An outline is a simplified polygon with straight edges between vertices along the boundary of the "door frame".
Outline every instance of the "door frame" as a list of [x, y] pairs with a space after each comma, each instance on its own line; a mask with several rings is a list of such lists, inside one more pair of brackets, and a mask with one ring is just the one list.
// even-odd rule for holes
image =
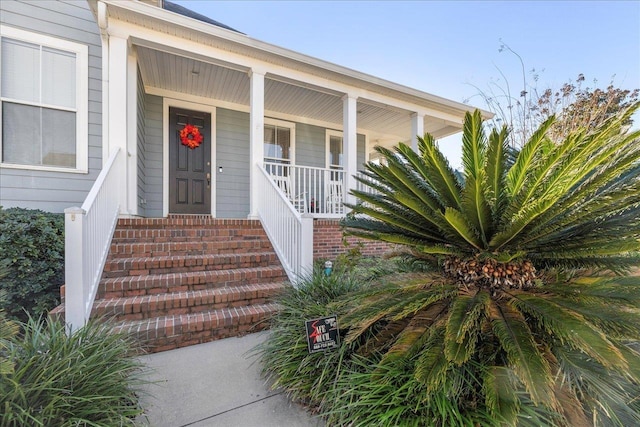
[[216, 107], [213, 105], [209, 105], [196, 102], [175, 99], [163, 97], [163, 121], [162, 125], [163, 133], [163, 186], [163, 217], [169, 216], [169, 108], [174, 107], [203, 112], [211, 114], [211, 160], [210, 158], [211, 166], [212, 181], [211, 190], [211, 210], [210, 215], [216, 218], [216, 197], [217, 177], [216, 154]]

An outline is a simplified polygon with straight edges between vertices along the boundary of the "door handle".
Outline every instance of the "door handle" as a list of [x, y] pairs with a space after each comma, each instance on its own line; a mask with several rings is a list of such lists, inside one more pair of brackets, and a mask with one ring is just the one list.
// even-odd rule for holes
[[211, 174], [209, 173], [206, 174], [207, 184], [207, 188], [210, 188], [211, 182]]

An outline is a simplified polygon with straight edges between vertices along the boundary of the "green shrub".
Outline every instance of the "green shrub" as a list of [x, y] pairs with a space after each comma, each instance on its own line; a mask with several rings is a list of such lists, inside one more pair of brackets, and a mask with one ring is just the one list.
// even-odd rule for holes
[[27, 313], [34, 317], [38, 317], [55, 307], [59, 302], [59, 287], [64, 283], [64, 215], [48, 213], [42, 211], [17, 208], [4, 209], [0, 208], [0, 263], [7, 263], [9, 271], [7, 275], [0, 279], [0, 289], [5, 292], [6, 300], [0, 306], [9, 316], [23, 321], [27, 321]]
[[274, 381], [273, 388], [283, 388], [291, 398], [316, 406], [320, 405], [339, 365], [346, 348], [311, 354], [308, 353], [304, 321], [340, 313], [339, 307], [329, 305], [340, 301], [342, 297], [362, 287], [362, 282], [355, 281], [350, 275], [343, 271], [335, 271], [329, 277], [325, 275], [322, 266], [318, 265], [312, 274], [299, 282], [295, 288], [291, 287], [276, 299], [281, 308], [271, 321], [271, 337], [256, 349], [256, 353], [260, 355], [263, 365], [263, 371], [266, 377]]
[[132, 357], [132, 343], [126, 336], [111, 333], [105, 324], [90, 323], [68, 338], [64, 325], [51, 319], [37, 320], [30, 319], [20, 325], [24, 333], [0, 339], [0, 359], [8, 361], [9, 368], [0, 373], [0, 427], [39, 426], [53, 427], [64, 426], [118, 426], [135, 425], [135, 418], [143, 413], [138, 400], [139, 389], [145, 383], [141, 378], [142, 366], [138, 359]]

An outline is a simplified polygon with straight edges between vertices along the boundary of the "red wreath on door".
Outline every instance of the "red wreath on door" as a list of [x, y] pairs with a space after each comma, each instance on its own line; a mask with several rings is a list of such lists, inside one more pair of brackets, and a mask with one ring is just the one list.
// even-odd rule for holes
[[180, 137], [181, 143], [191, 149], [197, 148], [203, 142], [203, 137], [199, 130], [196, 126], [190, 124], [186, 124], [180, 132]]

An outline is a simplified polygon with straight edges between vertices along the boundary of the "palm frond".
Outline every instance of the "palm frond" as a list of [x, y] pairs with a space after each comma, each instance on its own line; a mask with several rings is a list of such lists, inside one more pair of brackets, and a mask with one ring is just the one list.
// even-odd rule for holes
[[388, 287], [372, 296], [368, 296], [365, 292], [361, 298], [358, 294], [354, 296], [355, 308], [345, 315], [342, 320], [342, 324], [350, 330], [344, 341], [349, 344], [357, 339], [376, 323], [386, 318], [393, 321], [398, 321], [439, 301], [446, 300], [455, 294], [455, 287], [448, 285], [436, 285], [425, 289], [416, 289], [412, 287]]
[[628, 369], [628, 364], [618, 348], [597, 326], [589, 322], [580, 314], [562, 307], [551, 295], [538, 295], [531, 293], [520, 293], [511, 301], [519, 310], [533, 317], [539, 322], [539, 326], [565, 344], [582, 351], [590, 356], [607, 368]]
[[590, 425], [590, 423], [580, 401], [572, 389], [570, 384], [564, 381], [556, 380], [555, 384], [554, 393], [557, 399], [560, 411], [569, 426], [585, 426]]
[[430, 330], [430, 334], [424, 349], [416, 363], [415, 372], [416, 379], [425, 385], [427, 393], [432, 393], [443, 386], [447, 377], [447, 372], [451, 364], [442, 350], [445, 339], [445, 326], [443, 322], [433, 326]]
[[520, 401], [518, 397], [517, 389], [514, 385], [515, 380], [511, 369], [501, 366], [493, 366], [486, 369], [483, 380], [483, 391], [485, 395], [485, 403], [493, 416], [507, 425], [514, 425], [520, 408]]
[[605, 367], [583, 352], [558, 345], [554, 352], [560, 364], [564, 380], [573, 386], [576, 394], [581, 398], [585, 412], [594, 420], [596, 425], [612, 425], [623, 427], [634, 425], [640, 425], [640, 405], [638, 401], [640, 390], [637, 383], [632, 382], [621, 375], [610, 372]]
[[493, 332], [499, 341], [506, 354], [508, 365], [515, 373], [535, 403], [542, 403], [548, 406], [556, 406], [552, 391], [553, 383], [553, 378], [551, 374], [549, 363], [537, 347], [526, 321], [520, 312], [509, 305], [500, 303], [492, 300], [489, 309], [489, 314]]
[[520, 193], [525, 182], [527, 175], [532, 168], [536, 154], [538, 153], [539, 148], [544, 142], [546, 138], [546, 134], [548, 130], [555, 121], [555, 117], [552, 116], [543, 123], [522, 148], [519, 153], [514, 164], [507, 174], [507, 191], [511, 198]]
[[477, 230], [474, 230], [471, 225], [467, 221], [465, 215], [461, 212], [452, 208], [447, 208], [445, 212], [444, 217], [451, 227], [458, 235], [460, 237], [466, 241], [472, 246], [478, 250], [484, 249], [482, 243], [479, 239]]
[[392, 363], [398, 360], [410, 358], [420, 350], [429, 336], [429, 329], [440, 317], [447, 310], [448, 304], [440, 302], [428, 307], [415, 314], [404, 329], [398, 336], [393, 345], [384, 355], [379, 364], [382, 365]]
[[483, 246], [485, 248], [492, 231], [492, 220], [490, 207], [485, 198], [486, 173], [485, 171], [487, 151], [487, 144], [486, 137], [482, 128], [482, 117], [478, 110], [472, 114], [468, 112], [465, 115], [463, 137], [462, 157], [465, 179], [465, 185], [462, 195], [462, 211], [477, 231]]
[[[408, 145], [400, 143], [396, 150], [402, 161], [411, 167], [419, 178], [423, 181], [431, 196], [435, 198], [439, 203], [438, 210], [443, 211], [446, 207], [459, 205], [459, 201], [461, 189], [450, 166], [445, 158], [433, 160], [434, 159], [426, 159], [414, 152]], [[436, 144], [432, 139], [424, 142], [426, 144]], [[445, 190], [445, 195], [441, 195], [441, 190]]]
[[[429, 181], [438, 194], [440, 194], [446, 203], [445, 207], [449, 207], [460, 208], [461, 204], [461, 196], [460, 198], [461, 187], [452, 168], [450, 167], [446, 158], [437, 147], [434, 137], [430, 134], [426, 134], [422, 137], [418, 137], [418, 145], [421, 157], [429, 167], [428, 171]], [[409, 155], [407, 159], [412, 158]]]
[[554, 301], [559, 307], [578, 314], [601, 330], [608, 338], [640, 340], [640, 319], [637, 308], [640, 303], [637, 299], [630, 301], [624, 298], [590, 294], [584, 286], [568, 288], [563, 284], [556, 286], [545, 286], [546, 291], [554, 293]]
[[380, 330], [372, 331], [372, 337], [359, 347], [356, 351], [359, 356], [370, 357], [375, 354], [385, 353], [396, 340], [401, 333], [406, 329], [411, 319], [405, 319], [389, 322], [385, 325]]
[[[527, 195], [523, 199], [517, 198], [512, 201], [512, 205], [520, 206], [519, 211], [513, 215], [519, 227], [509, 229], [507, 242], [514, 238], [513, 232], [519, 233], [534, 220], [539, 218], [549, 210], [560, 204], [563, 199], [597, 171], [604, 165], [616, 169], [611, 162], [617, 152], [627, 146], [632, 136], [621, 137], [623, 119], [630, 112], [626, 111], [624, 115], [609, 120], [592, 133], [586, 134], [584, 130], [579, 131], [568, 136], [564, 143], [570, 145], [572, 149], [562, 151], [563, 155], [551, 162], [546, 157], [547, 166], [539, 170], [545, 173], [530, 181], [532, 185], [527, 191]], [[522, 221], [526, 212], [527, 221]], [[535, 205], [536, 209], [532, 210], [531, 205]], [[624, 161], [627, 166], [631, 163]], [[619, 174], [625, 170], [618, 170]]]
[[489, 137], [489, 143], [487, 153], [486, 171], [487, 187], [486, 199], [490, 206], [495, 223], [501, 219], [504, 208], [508, 200], [506, 192], [506, 178], [508, 162], [508, 151], [509, 147], [507, 138], [508, 134], [506, 126], [503, 126], [499, 133], [494, 128]]
[[450, 310], [446, 328], [445, 343], [445, 354], [449, 360], [459, 365], [463, 364], [471, 357], [475, 350], [475, 346], [480, 328], [481, 317], [486, 313], [490, 297], [487, 291], [478, 291], [471, 295], [460, 295], [454, 300]]

